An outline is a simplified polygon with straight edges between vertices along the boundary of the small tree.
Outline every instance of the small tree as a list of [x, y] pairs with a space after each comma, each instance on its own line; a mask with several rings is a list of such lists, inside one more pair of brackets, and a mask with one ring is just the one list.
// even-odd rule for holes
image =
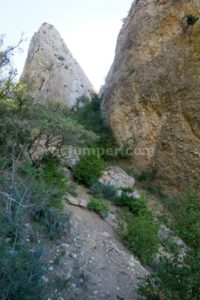
[[183, 19], [183, 30], [186, 35], [190, 38], [192, 34], [193, 28], [193, 27], [199, 19], [200, 18], [192, 15], [193, 14], [190, 14], [186, 15]]
[[0, 35], [0, 100], [4, 99], [10, 95], [15, 87], [15, 83], [13, 81], [17, 74], [17, 70], [12, 66], [11, 59], [13, 55], [14, 55], [16, 51], [22, 51], [22, 48], [20, 48], [21, 43], [22, 45], [23, 39], [23, 33], [18, 43], [15, 45], [4, 47], [4, 41], [5, 35]]
[[78, 162], [74, 168], [73, 173], [74, 176], [78, 181], [87, 185], [91, 185], [94, 180], [101, 176], [101, 173], [103, 169], [103, 162], [100, 157], [99, 157], [96, 155], [84, 155], [80, 157], [80, 161]]

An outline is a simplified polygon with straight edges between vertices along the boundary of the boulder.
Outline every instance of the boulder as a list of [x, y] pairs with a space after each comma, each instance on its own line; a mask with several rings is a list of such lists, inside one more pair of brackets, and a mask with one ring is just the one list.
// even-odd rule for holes
[[117, 166], [111, 166], [104, 171], [102, 175], [99, 179], [98, 181], [102, 184], [106, 185], [110, 185], [116, 188], [116, 189], [127, 188], [133, 188], [133, 187], [135, 183], [135, 179], [127, 174], [124, 170]]
[[87, 208], [88, 204], [88, 200], [86, 199], [81, 198], [79, 197], [75, 197], [69, 194], [68, 194], [64, 196], [64, 200], [68, 202], [70, 204], [75, 206], [84, 207], [82, 208]]

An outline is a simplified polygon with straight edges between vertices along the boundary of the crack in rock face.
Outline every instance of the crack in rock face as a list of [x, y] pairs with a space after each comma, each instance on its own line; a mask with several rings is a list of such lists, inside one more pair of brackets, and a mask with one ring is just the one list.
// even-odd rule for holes
[[70, 108], [77, 104], [77, 99], [84, 95], [88, 95], [88, 97], [93, 90], [92, 85], [77, 62], [73, 57], [60, 35], [52, 25], [45, 23], [43, 23], [37, 33], [35, 33], [30, 43], [28, 55], [22, 75], [21, 80], [26, 83], [33, 96], [40, 99], [40, 101], [56, 101], [62, 103]]

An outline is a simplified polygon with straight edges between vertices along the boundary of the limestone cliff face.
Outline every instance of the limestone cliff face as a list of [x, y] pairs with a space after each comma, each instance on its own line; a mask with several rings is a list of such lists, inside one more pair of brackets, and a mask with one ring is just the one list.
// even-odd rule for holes
[[52, 25], [45, 23], [43, 23], [38, 32], [34, 34], [30, 44], [28, 54], [23, 73], [21, 77], [22, 81], [25, 81], [31, 89], [33, 96], [37, 97], [44, 100], [48, 100], [57, 101], [66, 104], [69, 108], [73, 107], [76, 103], [77, 98], [94, 90], [91, 84], [81, 68], [73, 57], [60, 35]]
[[161, 0], [137, 0], [133, 4], [118, 37], [115, 59], [107, 78], [104, 90], [104, 98], [102, 106], [102, 111], [116, 138], [120, 143], [125, 144], [130, 140], [134, 140], [133, 166], [139, 170], [154, 167], [157, 172], [157, 178], [164, 184], [173, 185], [178, 188], [185, 186], [199, 177], [200, 163], [200, 21], [196, 22], [194, 26], [190, 26], [188, 16], [200, 17], [200, 0], [194, 0]]

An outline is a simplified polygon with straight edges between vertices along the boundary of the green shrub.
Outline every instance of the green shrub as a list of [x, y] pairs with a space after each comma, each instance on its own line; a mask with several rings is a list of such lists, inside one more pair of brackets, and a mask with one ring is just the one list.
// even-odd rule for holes
[[41, 252], [39, 251], [36, 252], [24, 246], [19, 245], [14, 251], [6, 245], [4, 240], [4, 245], [0, 244], [0, 283], [1, 299], [14, 299], [18, 300], [22, 299], [29, 300], [43, 299], [43, 295], [42, 276], [44, 272], [44, 263], [42, 260]]
[[135, 198], [130, 194], [133, 193], [133, 189], [127, 188], [123, 188], [122, 191], [121, 195], [116, 197], [115, 199], [115, 203], [119, 206], [128, 208], [129, 211], [136, 215], [143, 214], [147, 213], [148, 212], [146, 204], [146, 199], [144, 195], [141, 195], [140, 198]]
[[60, 168], [60, 163], [58, 158], [50, 153], [46, 154], [46, 156], [45, 154], [40, 163], [41, 169], [42, 167], [42, 177], [47, 183], [54, 184], [60, 188], [61, 189], [66, 188], [66, 177], [64, 173]]
[[172, 197], [164, 198], [164, 202], [162, 198], [162, 200], [165, 206], [171, 214], [172, 220], [171, 225], [174, 231], [176, 231], [177, 235], [181, 237], [189, 247], [199, 247], [200, 242], [200, 226], [199, 222], [200, 218], [200, 187], [198, 182], [181, 196]]
[[127, 66], [126, 64], [126, 70], [128, 74], [128, 76], [132, 75], [135, 71], [135, 69], [133, 65], [128, 64]]
[[87, 185], [91, 185], [93, 180], [94, 180], [100, 176], [102, 176], [101, 175], [103, 168], [103, 162], [100, 157], [99, 157], [95, 155], [84, 155], [82, 156], [81, 156], [79, 161], [75, 166], [73, 170], [73, 174], [75, 179], [82, 183], [86, 184]]
[[199, 19], [199, 17], [194, 16], [191, 14], [187, 15], [186, 16], [187, 24], [190, 26], [194, 26], [194, 25]]
[[[35, 187], [35, 192], [42, 193], [42, 194], [46, 193], [45, 198], [46, 198], [45, 203], [43, 206], [48, 207], [53, 207], [61, 209], [63, 208], [63, 203], [62, 199], [64, 194], [67, 189], [67, 179], [64, 173], [61, 169], [59, 160], [50, 153], [44, 156], [42, 160], [38, 163], [38, 167], [36, 168], [33, 166], [32, 161], [27, 161], [27, 160], [20, 162], [16, 165], [17, 170], [21, 176], [27, 180], [28, 179], [34, 183]], [[41, 205], [37, 206], [40, 207]]]
[[40, 171], [38, 177], [39, 175], [39, 180], [43, 180], [49, 188], [51, 188], [53, 192], [49, 198], [49, 201], [48, 206], [52, 207], [61, 208], [62, 208], [62, 200], [63, 196], [67, 189], [67, 178], [62, 170], [61, 171], [59, 159], [48, 152], [43, 158], [40, 163]]
[[69, 233], [70, 227], [69, 215], [65, 213], [64, 213], [59, 209], [53, 207], [49, 207], [45, 208], [45, 206], [43, 209], [36, 211], [32, 215], [33, 220], [40, 222], [44, 227], [48, 236], [52, 240], [58, 239], [65, 235]]
[[200, 205], [199, 186], [198, 189], [192, 189], [187, 192], [184, 197], [182, 197], [179, 202], [180, 204], [180, 208], [173, 212], [175, 220], [175, 225], [178, 232], [178, 233], [189, 246], [195, 248], [200, 247]]
[[72, 182], [68, 182], [67, 185], [67, 192], [71, 194], [72, 196], [77, 197], [79, 193], [78, 193], [77, 189], [78, 187], [76, 183]]
[[103, 219], [107, 217], [108, 214], [107, 213], [109, 210], [109, 206], [107, 202], [103, 199], [99, 198], [91, 198], [88, 204], [88, 208], [93, 211], [99, 214]]
[[199, 197], [200, 188], [199, 184], [194, 185], [183, 197], [179, 197], [175, 199], [169, 199], [170, 202], [168, 206], [174, 218], [174, 227], [179, 235], [187, 244], [190, 248], [186, 253], [185, 258], [184, 256], [180, 262], [180, 256], [177, 252], [177, 247], [171, 248], [173, 256], [169, 258], [163, 258], [158, 265], [153, 267], [153, 271], [140, 286], [138, 292], [144, 299], [151, 300], [158, 300], [162, 299], [167, 300], [181, 299], [186, 300], [194, 299], [195, 300], [199, 299], [200, 291], [200, 271], [200, 222], [199, 224], [200, 216], [200, 195]]
[[109, 200], [114, 200], [116, 197], [117, 191], [115, 187], [111, 185], [107, 184], [103, 184], [97, 181], [93, 183], [93, 184], [90, 188], [90, 193], [93, 195], [98, 197], [102, 197]]
[[151, 262], [156, 254], [158, 250], [159, 243], [158, 232], [158, 227], [152, 220], [151, 216], [146, 214], [142, 215], [134, 216], [132, 213], [124, 212], [119, 222], [119, 234], [121, 238], [124, 243], [131, 251], [135, 255], [141, 260], [141, 262], [146, 264]]
[[164, 198], [165, 196], [165, 195], [162, 188], [159, 184], [152, 183], [148, 183], [144, 185], [144, 189], [150, 193], [150, 194], [154, 195], [159, 198]]
[[187, 254], [181, 264], [177, 254], [172, 258], [163, 258], [160, 263], [154, 266], [154, 270], [151, 274], [147, 276], [143, 282], [139, 285], [138, 292], [142, 299], [151, 300], [161, 300], [159, 299], [168, 300], [192, 300], [199, 300], [200, 290], [200, 284], [199, 286], [200, 278], [200, 251], [193, 252], [193, 251]]
[[144, 170], [140, 172], [142, 173], [136, 174], [136, 179], [139, 181], [151, 181], [155, 179], [156, 171], [157, 170], [154, 169], [150, 170]]
[[101, 104], [102, 100], [97, 94], [93, 94], [91, 100], [86, 97], [85, 96], [80, 99], [80, 102], [84, 103], [85, 105], [81, 107], [76, 107], [71, 115], [71, 119], [78, 121], [79, 124], [83, 125], [86, 130], [91, 130], [100, 138], [90, 144], [91, 147], [103, 150], [102, 157], [106, 160], [113, 159], [113, 157], [115, 157], [114, 153], [110, 155], [104, 150], [109, 149], [113, 149], [118, 148], [118, 144], [117, 143], [113, 137], [111, 132], [109, 128], [106, 126], [101, 113]]
[[[29, 236], [32, 226], [31, 228], [23, 225], [30, 221], [30, 212], [41, 202], [42, 195], [36, 191], [37, 183], [30, 179], [19, 177], [16, 166], [14, 166], [11, 173], [8, 168], [3, 174], [5, 179], [1, 185], [0, 221], [0, 283], [1, 299], [26, 299], [28, 300], [43, 299], [43, 295], [42, 276], [44, 272], [44, 263], [42, 255], [42, 248], [40, 249], [37, 244], [33, 246], [28, 244], [24, 239]], [[7, 209], [5, 209], [4, 204], [6, 204]]]
[[[0, 148], [2, 154], [11, 160], [13, 146], [18, 151], [17, 155], [19, 158], [24, 157], [25, 151], [33, 161], [32, 154], [33, 146], [37, 141], [43, 137], [47, 140], [47, 144], [55, 143], [55, 137], [59, 137], [60, 141], [57, 145], [57, 151], [61, 150], [63, 146], [85, 146], [95, 142], [98, 138], [94, 132], [87, 130], [81, 125], [76, 122], [76, 121], [69, 118], [69, 112], [61, 106], [59, 106], [54, 103], [50, 103], [46, 104], [38, 103], [31, 98], [31, 102], [28, 97], [20, 111], [14, 102], [13, 104], [11, 101], [1, 103], [1, 106], [10, 107], [1, 109], [0, 110], [1, 121], [0, 126]], [[5, 136], [9, 137], [5, 140]]]
[[54, 283], [55, 283], [55, 288], [56, 288], [60, 291], [62, 291], [64, 289], [68, 286], [69, 286], [71, 279], [72, 278], [67, 278], [57, 275], [56, 275]]

